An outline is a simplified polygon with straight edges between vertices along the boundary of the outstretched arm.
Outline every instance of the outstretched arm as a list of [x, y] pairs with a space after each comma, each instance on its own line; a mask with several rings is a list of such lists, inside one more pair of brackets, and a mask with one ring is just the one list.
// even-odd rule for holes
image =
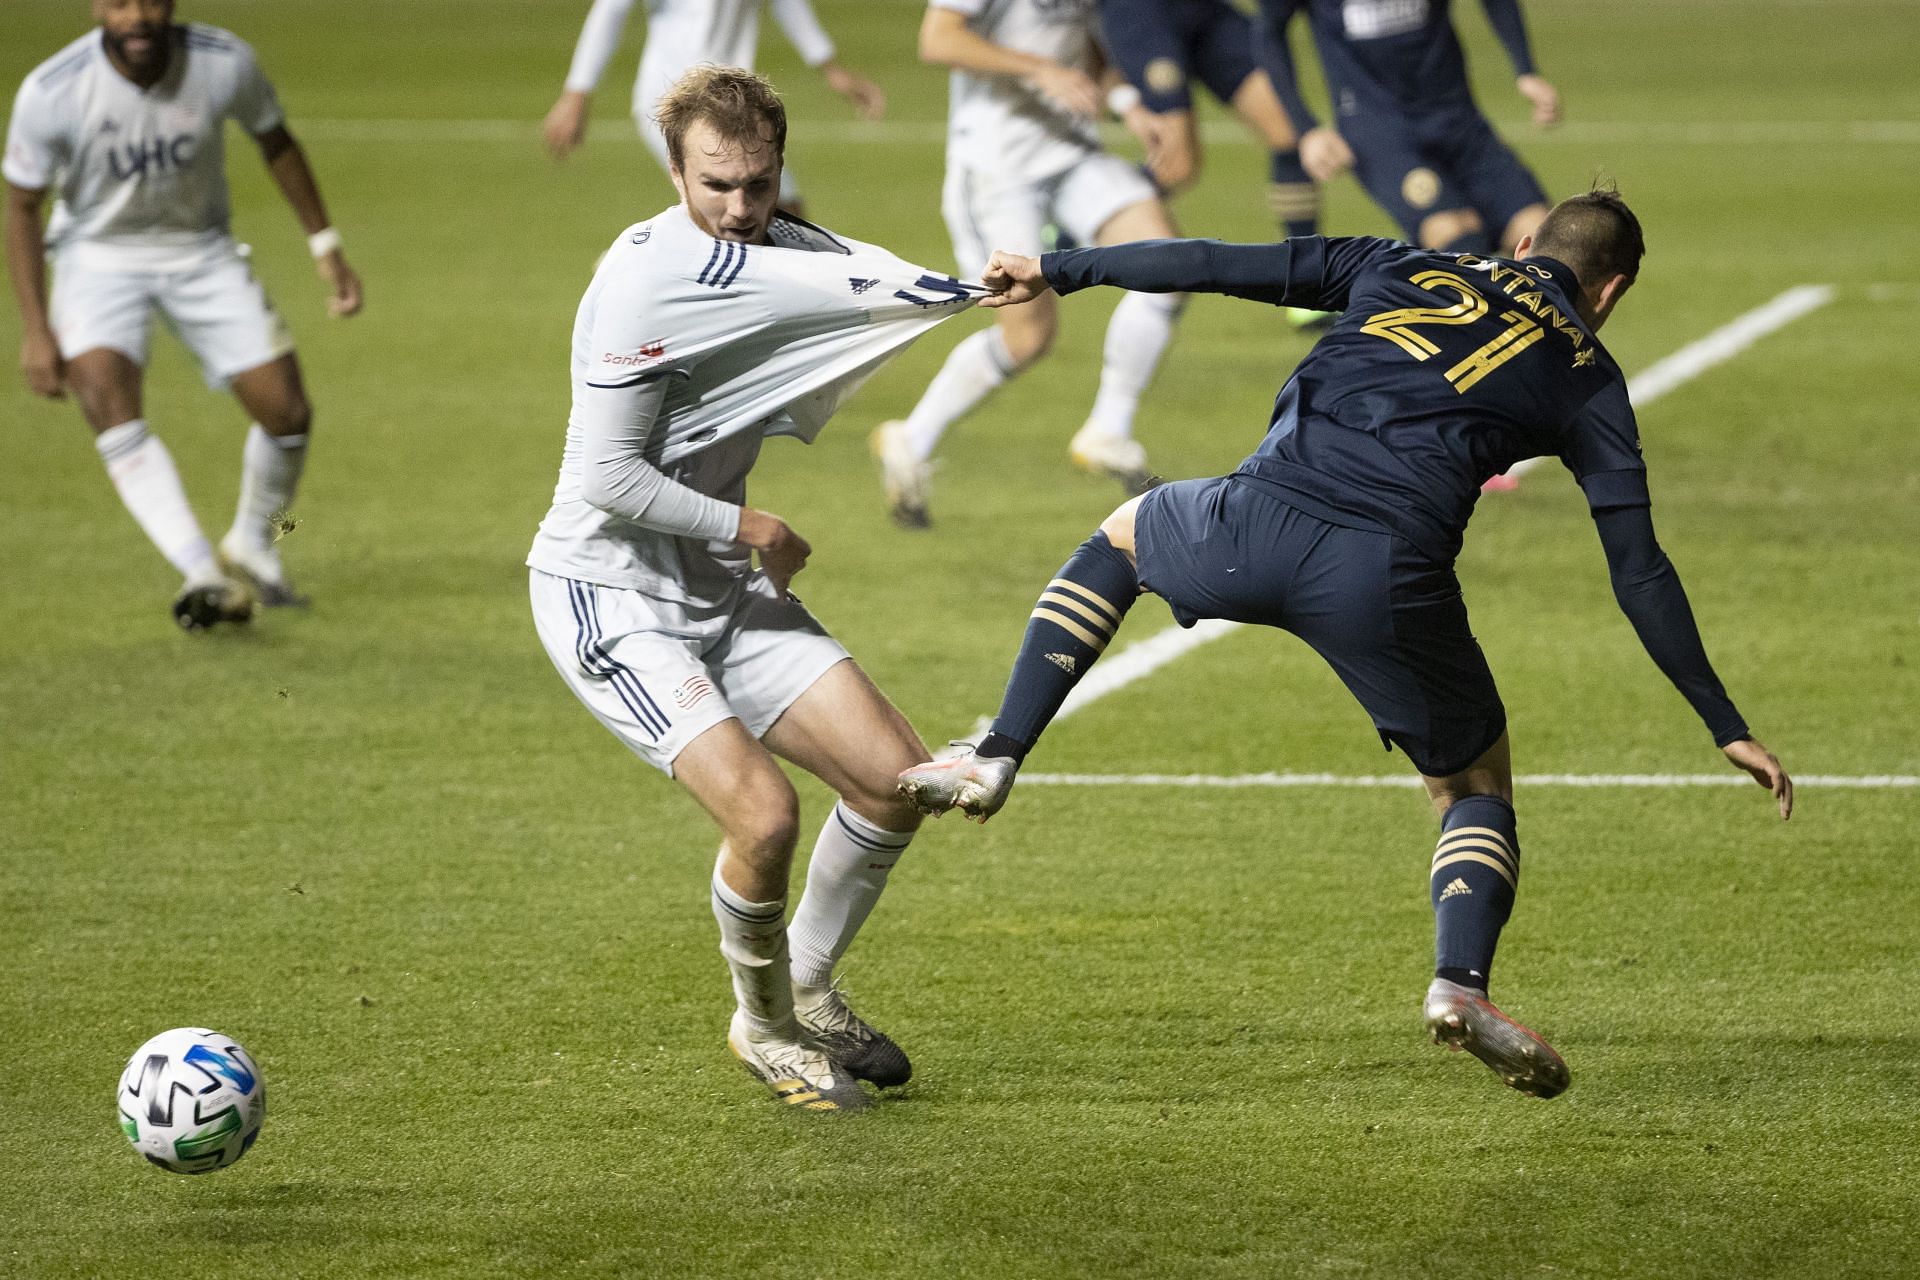
[[1095, 285], [1109, 285], [1136, 292], [1203, 292], [1224, 294], [1275, 304], [1336, 311], [1343, 309], [1356, 276], [1379, 256], [1405, 248], [1390, 241], [1367, 238], [1302, 237], [1268, 244], [1234, 244], [1204, 239], [1142, 241], [1113, 246], [1049, 253], [1038, 259], [996, 251], [982, 280], [991, 292], [981, 305], [998, 306], [1027, 301], [1050, 288], [1064, 294]]
[[556, 158], [565, 158], [584, 138], [590, 99], [622, 37], [633, 0], [594, 0], [582, 28], [561, 94], [543, 122], [542, 131], [544, 143]]
[[1516, 76], [1516, 86], [1533, 106], [1533, 124], [1544, 127], [1559, 123], [1561, 113], [1558, 90], [1539, 73], [1534, 63], [1524, 20], [1517, 0], [1481, 0], [1491, 26], [1506, 50]]
[[360, 310], [364, 299], [360, 279], [348, 264], [341, 249], [338, 234], [333, 232], [315, 178], [300, 146], [283, 124], [258, 135], [256, 139], [267, 167], [309, 238], [318, 273], [330, 290], [329, 311], [336, 316], [351, 316]]
[[1653, 661], [1694, 708], [1730, 761], [1774, 792], [1783, 820], [1791, 815], [1792, 781], [1775, 757], [1755, 740], [1711, 666], [1679, 576], [1655, 537], [1649, 507], [1636, 505], [1598, 510], [1593, 515], [1606, 554], [1615, 597]]

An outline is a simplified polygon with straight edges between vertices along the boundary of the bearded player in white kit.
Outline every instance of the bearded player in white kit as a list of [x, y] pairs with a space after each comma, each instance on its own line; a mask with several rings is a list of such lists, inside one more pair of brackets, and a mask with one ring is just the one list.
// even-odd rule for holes
[[[191, 631], [249, 618], [254, 604], [299, 604], [274, 542], [304, 467], [311, 416], [289, 334], [230, 234], [224, 159], [224, 121], [234, 119], [258, 143], [267, 167], [307, 234], [333, 315], [352, 315], [361, 305], [361, 283], [344, 258], [307, 163], [249, 46], [228, 32], [200, 24], [173, 25], [173, 0], [93, 0], [97, 27], [36, 68], [18, 90], [5, 154], [7, 258], [25, 329], [21, 362], [28, 388], [52, 399], [71, 391], [96, 435], [96, 445], [121, 498], [152, 542], [185, 579], [172, 610], [178, 624]], [[152, 313], [158, 311], [197, 357], [210, 387], [228, 387], [255, 421], [245, 440], [239, 510], [216, 552], [197, 522], [169, 453], [143, 418], [143, 372]], [[58, 194], [51, 221], [43, 232], [40, 209], [49, 188]], [[54, 267], [51, 305], [46, 294], [47, 251]]]
[[[878, 85], [838, 63], [835, 46], [807, 0], [647, 0], [646, 38], [630, 107], [640, 136], [665, 169], [673, 168], [662, 131], [653, 117], [654, 104], [688, 70], [700, 64], [753, 68], [757, 49], [760, 12], [765, 3], [804, 62], [819, 72], [829, 88], [851, 103], [862, 119], [875, 120], [883, 116], [887, 99]], [[594, 0], [582, 27], [562, 92], [543, 123], [543, 140], [556, 158], [568, 155], [584, 138], [590, 99], [620, 41], [634, 0]], [[780, 207], [791, 213], [802, 213], [802, 199], [790, 173], [782, 167]]]
[[[785, 108], [766, 81], [738, 67], [691, 70], [657, 106], [681, 204], [623, 231], [604, 255], [577, 313], [572, 343], [573, 398], [559, 482], [528, 559], [533, 616], [544, 648], [569, 688], [632, 752], [684, 785], [718, 823], [724, 838], [709, 892], [737, 1002], [727, 1041], [737, 1058], [784, 1103], [811, 1112], [849, 1112], [869, 1105], [858, 1079], [884, 1086], [904, 1083], [912, 1068], [897, 1044], [855, 1014], [833, 982], [834, 967], [877, 902], [919, 819], [894, 790], [894, 773], [925, 757], [919, 736], [787, 588], [811, 549], [781, 518], [746, 505], [746, 478], [770, 434], [811, 440], [847, 393], [908, 342], [985, 293], [775, 210], [786, 135]], [[798, 823], [796, 795], [775, 756], [815, 774], [839, 795], [813, 849], [805, 889], [789, 928], [785, 906]]]
[[[962, 277], [977, 280], [994, 248], [1037, 257], [1049, 223], [1081, 244], [1105, 245], [1175, 236], [1172, 220], [1151, 181], [1133, 165], [1101, 149], [1096, 124], [1102, 102], [1092, 0], [929, 0], [918, 39], [921, 60], [952, 67], [943, 209]], [[1058, 309], [1050, 296], [1043, 309], [1001, 308], [994, 327], [960, 341], [907, 418], [881, 424], [872, 437], [891, 516], [903, 528], [927, 528], [931, 457], [947, 429], [1050, 350], [1058, 328]], [[1132, 433], [1136, 409], [1172, 336], [1185, 295], [1128, 293], [1118, 302], [1107, 328], [1098, 392], [1088, 418], [1068, 445], [1072, 461], [1088, 471], [1113, 477], [1136, 494], [1153, 482], [1144, 448]], [[1134, 100], [1109, 94], [1109, 108], [1130, 115], [1139, 108]]]

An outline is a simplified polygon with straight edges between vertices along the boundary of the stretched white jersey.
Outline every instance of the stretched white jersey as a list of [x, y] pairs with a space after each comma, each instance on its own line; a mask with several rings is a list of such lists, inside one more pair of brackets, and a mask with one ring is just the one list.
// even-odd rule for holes
[[[1045, 179], [1074, 166], [1099, 147], [1096, 121], [1064, 111], [1022, 80], [1014, 77], [983, 75], [957, 69], [951, 72], [947, 166], [980, 175], [992, 186], [1017, 185]], [[1045, 58], [1092, 75], [1100, 65], [1094, 35], [1093, 0], [929, 0], [932, 7], [961, 13], [974, 33], [997, 45]]]
[[696, 605], [717, 605], [727, 600], [749, 566], [745, 548], [660, 533], [597, 508], [582, 498], [582, 402], [589, 388], [604, 391], [665, 378], [666, 399], [646, 448], [647, 460], [680, 484], [730, 503], [744, 503], [746, 477], [766, 436], [789, 435], [810, 442], [842, 402], [879, 367], [922, 333], [969, 305], [985, 291], [908, 263], [883, 250], [777, 215], [768, 246], [710, 239], [678, 205], [623, 232], [602, 260], [577, 312], [570, 357], [574, 397], [558, 484], [526, 563], [541, 571]]
[[230, 118], [256, 137], [284, 123], [280, 106], [249, 45], [223, 30], [195, 23], [170, 28], [171, 53], [164, 77], [145, 91], [113, 68], [98, 28], [73, 42], [26, 77], [16, 97], [2, 171], [8, 182], [28, 189], [56, 189], [57, 199], [47, 231], [47, 244], [105, 270], [170, 270], [195, 265], [226, 240], [229, 228], [229, 198], [224, 166], [224, 122]]
[[[765, 0], [649, 0], [646, 39], [634, 92], [633, 111], [637, 117], [650, 117], [656, 99], [686, 71], [701, 62], [752, 69], [756, 55], [760, 13]], [[595, 0], [583, 25], [566, 82], [567, 89], [590, 93], [597, 85], [620, 39], [634, 0]], [[771, 0], [775, 18], [808, 66], [819, 65], [834, 57], [834, 47], [807, 0]]]

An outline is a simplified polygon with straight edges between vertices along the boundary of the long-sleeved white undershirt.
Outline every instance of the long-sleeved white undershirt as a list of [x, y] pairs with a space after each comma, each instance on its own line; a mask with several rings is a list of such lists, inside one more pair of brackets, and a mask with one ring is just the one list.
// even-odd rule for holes
[[646, 459], [647, 444], [666, 402], [666, 379], [648, 378], [630, 386], [615, 388], [588, 387], [583, 392], [579, 410], [582, 450], [581, 495], [587, 503], [634, 524], [673, 535], [723, 542], [736, 539], [742, 507], [700, 492], [668, 476]]

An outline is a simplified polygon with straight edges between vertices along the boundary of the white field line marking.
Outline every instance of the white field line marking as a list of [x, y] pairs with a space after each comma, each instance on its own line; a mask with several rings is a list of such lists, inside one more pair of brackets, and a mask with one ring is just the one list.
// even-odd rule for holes
[[[1424, 783], [1414, 775], [1351, 776], [1320, 773], [1268, 773], [1240, 775], [1162, 774], [1119, 775], [1054, 773], [1021, 774], [1020, 781], [1032, 785], [1091, 787], [1146, 786], [1189, 788], [1291, 788], [1314, 787], [1363, 788], [1420, 788]], [[1516, 786], [1596, 788], [1680, 788], [1754, 785], [1751, 779], [1736, 773], [1701, 775], [1667, 774], [1547, 774], [1519, 775], [1514, 779]], [[1794, 778], [1796, 788], [1857, 789], [1920, 789], [1920, 775], [1808, 775]]]
[[[1718, 365], [1734, 358], [1759, 340], [1799, 318], [1833, 301], [1837, 291], [1832, 285], [1799, 285], [1784, 291], [1780, 295], [1658, 361], [1627, 381], [1629, 401], [1637, 408], [1645, 406]], [[1516, 465], [1508, 474], [1521, 476], [1543, 462], [1545, 458], [1529, 458]]]
[[[1799, 285], [1649, 367], [1627, 383], [1630, 400], [1637, 406], [1645, 405], [1736, 355], [1766, 335], [1832, 300], [1836, 290], [1830, 285]], [[1107, 658], [1072, 692], [1056, 719], [1061, 719], [1153, 672], [1194, 649], [1237, 630], [1240, 624], [1208, 619], [1189, 629], [1170, 627]], [[1513, 470], [1519, 474], [1541, 459], [1528, 459]]]
[[[1532, 146], [1643, 143], [1714, 146], [1734, 144], [1777, 145], [1825, 145], [1851, 143], [1904, 146], [1920, 145], [1920, 119], [1826, 121], [1574, 122], [1543, 132], [1509, 124], [1506, 132]], [[332, 142], [369, 143], [538, 143], [540, 124], [538, 118], [341, 118], [311, 117], [292, 123], [301, 136]], [[792, 122], [796, 150], [810, 143], [936, 145], [945, 140], [946, 124], [935, 120], [866, 121], [836, 119]], [[639, 142], [634, 128], [626, 118], [594, 118], [588, 145]], [[1248, 131], [1233, 121], [1220, 120], [1203, 123], [1202, 136], [1210, 145], [1252, 144]], [[1125, 131], [1110, 125], [1106, 131], [1110, 142], [1127, 138]]]

